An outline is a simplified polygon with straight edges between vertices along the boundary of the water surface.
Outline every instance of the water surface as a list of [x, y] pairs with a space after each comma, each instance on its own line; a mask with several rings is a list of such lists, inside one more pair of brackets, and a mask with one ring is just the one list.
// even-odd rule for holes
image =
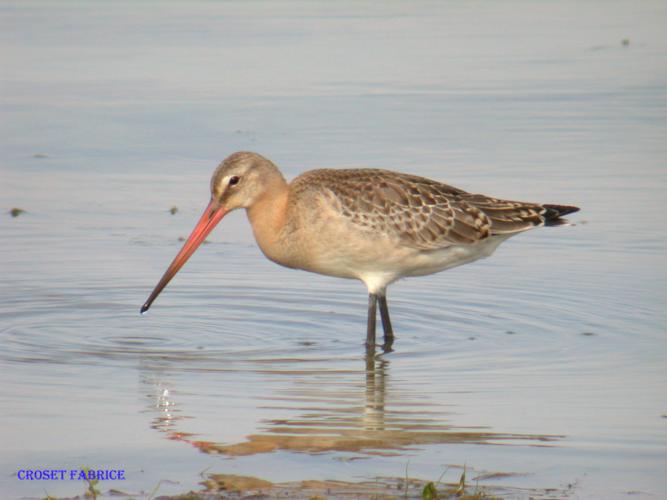
[[[0, 489], [6, 498], [80, 494], [78, 483], [20, 483], [14, 474], [20, 468], [125, 468], [128, 481], [102, 486], [131, 492], [150, 491], [162, 478], [161, 494], [196, 489], [200, 471], [253, 475], [276, 481], [311, 479], [361, 480], [406, 474], [435, 481], [448, 466], [465, 464], [478, 473], [511, 473], [507, 478], [479, 482], [521, 488], [556, 488], [564, 496], [594, 497], [661, 496], [667, 493], [666, 343], [667, 255], [664, 235], [667, 143], [667, 8], [660, 2], [514, 2], [418, 3], [398, 4], [294, 2], [98, 3], [5, 2], [1, 6], [0, 209], [23, 208], [24, 215], [0, 217], [0, 443]], [[256, 248], [243, 213], [231, 213], [143, 317], [137, 312], [208, 200], [208, 177], [219, 160], [241, 148], [260, 152], [275, 161], [289, 178], [308, 168], [366, 166], [406, 171], [500, 197], [580, 205], [574, 226], [543, 229], [512, 238], [490, 259], [434, 276], [398, 282], [389, 292], [397, 340], [392, 353], [364, 356], [366, 293], [362, 284], [283, 269], [267, 261]], [[460, 470], [451, 468], [444, 480], [456, 480]]]

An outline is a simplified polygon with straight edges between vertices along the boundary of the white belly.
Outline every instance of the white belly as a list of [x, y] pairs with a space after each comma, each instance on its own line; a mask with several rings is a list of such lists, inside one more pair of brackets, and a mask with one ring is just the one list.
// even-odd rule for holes
[[380, 239], [373, 241], [351, 238], [346, 241], [329, 242], [319, 246], [314, 253], [316, 257], [307, 261], [306, 265], [293, 266], [321, 274], [345, 278], [359, 279], [366, 284], [370, 293], [382, 293], [389, 284], [403, 277], [428, 275], [490, 256], [494, 251], [509, 235], [491, 237], [472, 245], [455, 245], [435, 250], [426, 251], [404, 246], [391, 245], [388, 241]]
[[415, 251], [414, 254], [401, 259], [378, 262], [378, 269], [362, 271], [358, 276], [367, 286], [370, 293], [382, 293], [389, 284], [403, 277], [422, 276], [432, 274], [490, 256], [495, 250], [508, 236], [495, 236], [473, 245], [457, 245], [431, 251]]

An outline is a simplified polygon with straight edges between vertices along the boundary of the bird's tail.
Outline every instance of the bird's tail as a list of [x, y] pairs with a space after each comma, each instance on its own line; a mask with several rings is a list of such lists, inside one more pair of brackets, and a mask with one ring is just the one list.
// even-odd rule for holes
[[579, 207], [563, 205], [547, 204], [542, 205], [547, 211], [541, 216], [544, 217], [545, 226], [555, 226], [568, 224], [568, 220], [561, 218], [565, 215], [579, 211]]

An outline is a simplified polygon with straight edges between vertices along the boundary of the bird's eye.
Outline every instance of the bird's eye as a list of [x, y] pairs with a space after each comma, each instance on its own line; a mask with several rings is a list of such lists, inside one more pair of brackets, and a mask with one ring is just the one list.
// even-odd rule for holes
[[240, 177], [236, 176], [231, 176], [228, 182], [228, 184], [232, 186], [238, 184], [239, 180], [240, 182]]

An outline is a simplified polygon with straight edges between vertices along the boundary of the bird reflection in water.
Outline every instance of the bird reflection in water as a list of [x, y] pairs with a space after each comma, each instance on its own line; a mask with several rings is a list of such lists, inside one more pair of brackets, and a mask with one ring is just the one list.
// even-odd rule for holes
[[[481, 427], [456, 427], [447, 423], [445, 413], [425, 395], [413, 392], [406, 393], [391, 385], [389, 353], [392, 347], [388, 345], [377, 355], [373, 349], [368, 349], [364, 360], [365, 384], [359, 387], [359, 370], [329, 372], [322, 366], [302, 371], [290, 369], [281, 374], [289, 377], [289, 388], [266, 392], [273, 395], [268, 397], [275, 405], [257, 407], [263, 411], [270, 411], [277, 418], [259, 419], [258, 432], [247, 436], [244, 441], [230, 444], [218, 442], [214, 439], [201, 439], [203, 435], [179, 431], [179, 422], [187, 417], [193, 419], [195, 428], [197, 415], [186, 416], [183, 409], [173, 399], [169, 389], [156, 372], [149, 368], [143, 379], [150, 389], [152, 419], [151, 427], [163, 433], [170, 439], [187, 443], [206, 453], [240, 456], [272, 452], [278, 450], [317, 453], [324, 452], [348, 452], [366, 455], [394, 455], [416, 445], [463, 443], [487, 444], [518, 443], [542, 446], [563, 436], [496, 433]], [[264, 362], [248, 361], [256, 372], [266, 373]], [[270, 375], [274, 379], [282, 371], [270, 370]], [[163, 364], [159, 371], [165, 373]]]
[[[385, 431], [385, 407], [386, 379], [389, 363], [385, 356], [381, 355], [376, 355], [374, 346], [366, 346], [366, 351], [365, 362], [366, 398], [364, 414], [364, 419], [366, 423], [365, 428], [368, 431]], [[385, 354], [391, 352], [393, 340], [389, 340], [381, 347]]]

